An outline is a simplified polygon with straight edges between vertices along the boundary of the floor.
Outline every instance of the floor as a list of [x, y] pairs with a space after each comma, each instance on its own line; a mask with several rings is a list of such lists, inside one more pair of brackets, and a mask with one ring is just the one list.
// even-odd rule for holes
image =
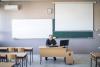
[[[28, 62], [28, 67], [90, 67], [90, 59], [89, 54], [75, 54], [74, 56], [75, 64], [71, 65], [69, 65], [65, 64], [63, 58], [57, 57], [57, 60], [54, 62], [53, 58], [51, 57], [50, 56], [46, 62], [44, 58], [42, 60], [42, 64], [40, 64], [40, 59], [39, 55], [34, 55], [34, 61], [31, 66]], [[94, 63], [92, 67], [96, 67], [94, 65]], [[100, 67], [99, 65], [98, 67]]]

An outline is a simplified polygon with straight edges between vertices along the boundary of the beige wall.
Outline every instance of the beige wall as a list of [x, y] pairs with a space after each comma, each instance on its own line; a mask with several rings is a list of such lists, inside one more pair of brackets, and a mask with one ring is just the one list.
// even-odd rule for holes
[[30, 19], [28, 18], [32, 19], [30, 18], [34, 19], [39, 18], [37, 19], [42, 18], [52, 18], [52, 14], [48, 14], [47, 10], [48, 8], [52, 8], [52, 6], [51, 2], [43, 1], [45, 2], [10, 2], [12, 3], [7, 2], [10, 4], [18, 4], [20, 8], [18, 11], [11, 11], [3, 10], [12, 18], [21, 18]]
[[[18, 11], [7, 11], [5, 10], [3, 11], [7, 14], [3, 16], [8, 16], [9, 14], [9, 18], [12, 19], [19, 18], [19, 19], [23, 18], [28, 19], [34, 19], [49, 18], [53, 18], [53, 16], [54, 10], [52, 14], [48, 14], [47, 10], [48, 8], [52, 8], [53, 10], [53, 3], [51, 2], [57, 1], [55, 2], [64, 1], [95, 1], [93, 0], [49, 0], [51, 1], [46, 0], [42, 1], [41, 0], [35, 1], [35, 0], [31, 2], [7, 2], [5, 3], [12, 4], [16, 4], [20, 5], [20, 10]], [[100, 18], [99, 20], [100, 16], [100, 12], [99, 14], [100, 10], [100, 2], [99, 1], [95, 4], [94, 5], [94, 28], [96, 29], [100, 29]], [[3, 6], [2, 4], [2, 8], [1, 6], [2, 9], [1, 9], [0, 10], [1, 10], [3, 10]]]
[[94, 4], [94, 24], [96, 30], [97, 28], [100, 32], [100, 2], [96, 2], [98, 3]]
[[[46, 19], [54, 17], [53, 16], [52, 17], [53, 13], [52, 14], [48, 14], [47, 10], [48, 8], [52, 8], [52, 2], [50, 1], [42, 1], [44, 2], [40, 1], [33, 1], [31, 2], [6, 2], [2, 3], [2, 4], [0, 8], [0, 15], [1, 19], [0, 17], [1, 23], [0, 21], [0, 26], [2, 26], [2, 30], [1, 28], [0, 30], [4, 31], [11, 32], [11, 23], [12, 19]], [[17, 11], [9, 11], [5, 10], [3, 6], [6, 4], [10, 4], [14, 5], [12, 4], [17, 5], [15, 4], [19, 5], [20, 9]]]

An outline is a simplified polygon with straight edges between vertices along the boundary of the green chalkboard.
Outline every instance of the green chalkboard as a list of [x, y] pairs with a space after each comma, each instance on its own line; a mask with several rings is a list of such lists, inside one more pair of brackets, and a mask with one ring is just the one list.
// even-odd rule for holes
[[53, 35], [58, 38], [88, 38], [93, 37], [93, 31], [55, 31], [55, 20], [53, 20]]
[[53, 35], [58, 38], [86, 38], [93, 37], [93, 32], [89, 32], [88, 30], [88, 32], [82, 31], [83, 32], [79, 32], [73, 31], [75, 32], [68, 31], [64, 32], [58, 31], [60, 32], [53, 32]]

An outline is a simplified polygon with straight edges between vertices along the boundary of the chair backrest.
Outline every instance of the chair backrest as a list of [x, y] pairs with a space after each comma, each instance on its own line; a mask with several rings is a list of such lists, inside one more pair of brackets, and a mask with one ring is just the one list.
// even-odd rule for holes
[[12, 47], [8, 47], [10, 48], [7, 48], [8, 52], [14, 52], [15, 50], [16, 49]]
[[0, 54], [0, 59], [5, 58], [7, 56], [4, 54]]
[[60, 46], [68, 46], [69, 44], [69, 40], [60, 40]]
[[7, 58], [5, 54], [2, 55], [1, 53], [0, 58], [0, 62], [6, 62]]
[[20, 52], [25, 52], [25, 49], [23, 48], [18, 48], [17, 51]]
[[7, 54], [7, 60], [9, 61], [16, 60], [16, 54]]

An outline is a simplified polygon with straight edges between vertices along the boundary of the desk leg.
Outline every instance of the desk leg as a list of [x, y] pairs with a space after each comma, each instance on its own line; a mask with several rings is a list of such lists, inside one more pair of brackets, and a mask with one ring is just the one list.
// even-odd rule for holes
[[18, 60], [16, 57], [15, 61], [15, 65], [17, 65], [16, 67], [18, 67], [17, 62]]
[[66, 57], [64, 57], [64, 61], [66, 65]]
[[42, 57], [40, 55], [40, 65], [42, 61]]
[[90, 58], [90, 67], [92, 67], [92, 58]]
[[22, 57], [22, 67], [23, 67], [23, 63], [24, 59]]
[[26, 64], [25, 61], [26, 63], [26, 55], [24, 58], [24, 63], [23, 61], [25, 67]]
[[33, 61], [33, 48], [32, 50], [32, 63]]
[[30, 52], [30, 66], [31, 64], [31, 50]]
[[97, 67], [97, 59], [96, 57], [96, 62], [95, 67]]
[[26, 67], [27, 67], [27, 63], [28, 59], [27, 61], [28, 57], [26, 54]]

